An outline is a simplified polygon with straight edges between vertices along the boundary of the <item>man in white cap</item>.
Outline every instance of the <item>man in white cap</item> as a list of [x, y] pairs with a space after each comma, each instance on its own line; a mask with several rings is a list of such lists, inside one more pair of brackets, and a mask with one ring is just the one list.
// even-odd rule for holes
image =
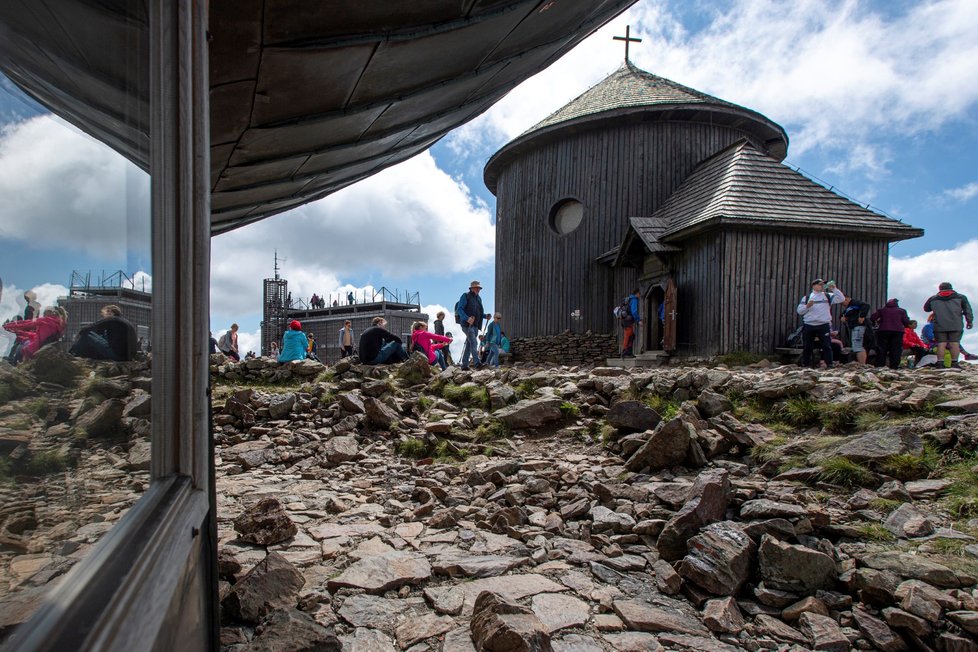
[[811, 292], [800, 299], [796, 312], [803, 318], [803, 342], [802, 367], [815, 366], [814, 359], [814, 341], [817, 337], [820, 341], [823, 361], [828, 369], [833, 367], [833, 355], [830, 337], [832, 316], [831, 311], [831, 305], [844, 303], [846, 297], [836, 286], [834, 281], [830, 281], [827, 285], [820, 277], [811, 282]]
[[461, 360], [461, 370], [467, 370], [471, 364], [474, 368], [480, 366], [478, 350], [478, 335], [484, 319], [490, 319], [490, 315], [486, 313], [479, 295], [482, 287], [478, 280], [471, 282], [469, 290], [461, 296], [455, 307], [456, 321], [461, 327], [466, 337]]

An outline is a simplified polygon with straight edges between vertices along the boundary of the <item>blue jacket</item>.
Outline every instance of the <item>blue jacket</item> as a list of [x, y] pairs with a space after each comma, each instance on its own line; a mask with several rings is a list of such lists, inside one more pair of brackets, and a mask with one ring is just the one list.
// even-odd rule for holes
[[489, 324], [487, 328], [486, 337], [486, 341], [491, 344], [502, 345], [501, 327], [494, 321]]
[[474, 317], [475, 319], [472, 325], [478, 330], [481, 330], [482, 324], [484, 318], [485, 312], [480, 296], [471, 290], [460, 297], [460, 302], [464, 301], [464, 308], [463, 312], [465, 317]]
[[630, 295], [628, 307], [630, 313], [633, 319], [637, 322], [641, 320], [639, 312], [639, 301], [638, 297], [634, 295]]
[[286, 362], [305, 359], [308, 346], [308, 341], [306, 336], [302, 331], [288, 330], [284, 333], [283, 342], [283, 347], [278, 359], [279, 362]]

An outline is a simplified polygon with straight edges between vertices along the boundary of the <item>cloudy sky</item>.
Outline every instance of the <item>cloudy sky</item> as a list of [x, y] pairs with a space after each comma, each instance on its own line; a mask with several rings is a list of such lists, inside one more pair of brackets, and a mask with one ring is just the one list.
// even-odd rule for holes
[[[978, 4], [973, 0], [730, 0], [640, 0], [630, 10], [588, 38], [556, 64], [521, 85], [489, 111], [446, 137], [428, 152], [318, 202], [213, 239], [211, 326], [219, 334], [233, 320], [242, 325], [244, 348], [257, 348], [256, 334], [261, 315], [261, 279], [272, 274], [274, 249], [295, 298], [381, 287], [418, 292], [428, 312], [452, 305], [473, 278], [482, 281], [488, 310], [494, 289], [494, 199], [482, 182], [482, 166], [498, 148], [615, 70], [624, 57], [621, 44], [611, 39], [627, 26], [643, 42], [632, 46], [631, 58], [639, 67], [760, 112], [785, 127], [791, 140], [786, 162], [863, 203], [926, 230], [926, 236], [891, 247], [890, 292], [919, 320], [923, 302], [945, 278], [978, 303], [978, 220], [978, 38]], [[0, 276], [4, 284], [0, 320], [18, 311], [17, 294], [36, 286], [44, 296], [57, 296], [75, 269], [100, 273], [148, 271], [148, 180], [115, 153], [48, 115], [5, 80], [0, 80]], [[978, 352], [978, 333], [971, 333], [965, 344]]]

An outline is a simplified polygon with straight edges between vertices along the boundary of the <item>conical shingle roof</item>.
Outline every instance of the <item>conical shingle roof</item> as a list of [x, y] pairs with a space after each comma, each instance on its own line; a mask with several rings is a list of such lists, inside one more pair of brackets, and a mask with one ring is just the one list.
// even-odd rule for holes
[[707, 123], [713, 125], [726, 125], [749, 135], [780, 161], [787, 153], [788, 137], [783, 128], [758, 112], [715, 97], [643, 70], [627, 60], [620, 68], [504, 146], [491, 157], [485, 166], [484, 179], [489, 190], [495, 193], [498, 174], [515, 157], [544, 143], [561, 138], [569, 130], [596, 129], [608, 124], [619, 125], [625, 122], [667, 121]]
[[709, 104], [747, 110], [739, 106], [640, 69], [627, 60], [619, 69], [525, 132], [524, 135], [563, 122], [608, 111], [630, 107], [650, 107], [658, 105], [676, 105]]

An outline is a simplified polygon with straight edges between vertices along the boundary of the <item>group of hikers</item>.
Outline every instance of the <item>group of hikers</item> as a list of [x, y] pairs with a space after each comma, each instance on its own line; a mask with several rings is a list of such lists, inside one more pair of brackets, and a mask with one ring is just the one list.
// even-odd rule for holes
[[[429, 331], [427, 321], [416, 321], [411, 326], [410, 342], [406, 343], [397, 335], [386, 329], [387, 321], [382, 316], [373, 318], [371, 325], [357, 337], [350, 320], [346, 320], [337, 335], [341, 358], [358, 355], [362, 363], [371, 365], [396, 363], [406, 361], [414, 351], [422, 354], [431, 365], [437, 365], [443, 370], [454, 363], [448, 346], [453, 342], [452, 333], [445, 330], [445, 312], [439, 310], [433, 323], [434, 331]], [[455, 320], [465, 335], [460, 368], [464, 370], [486, 366], [499, 368], [501, 354], [510, 352], [510, 342], [502, 328], [502, 315], [497, 311], [493, 316], [485, 312], [480, 296], [482, 287], [479, 281], [473, 281], [455, 305]], [[269, 354], [280, 362], [287, 362], [310, 359], [319, 361], [315, 339], [312, 333], [303, 333], [301, 321], [291, 320], [283, 335], [281, 349], [277, 341], [271, 342]], [[210, 338], [210, 353], [220, 352], [234, 360], [242, 359], [238, 348], [238, 324], [234, 324], [218, 339]]]
[[[135, 328], [123, 315], [121, 308], [113, 303], [102, 307], [100, 311], [101, 319], [80, 329], [69, 351], [73, 356], [97, 360], [128, 361], [134, 359], [139, 348]], [[22, 317], [6, 322], [2, 328], [14, 335], [14, 342], [5, 359], [14, 366], [32, 359], [43, 346], [60, 341], [64, 337], [68, 316], [64, 308], [60, 306], [53, 306], [41, 309], [34, 292], [28, 290], [24, 295], [26, 306]]]
[[[923, 309], [928, 315], [928, 322], [918, 336], [916, 321], [911, 319], [895, 297], [871, 313], [872, 307], [868, 303], [845, 296], [834, 281], [817, 278], [811, 282], [811, 291], [800, 299], [796, 311], [802, 318], [800, 333], [802, 347], [801, 366], [816, 367], [815, 340], [819, 341], [821, 356], [820, 364], [830, 369], [835, 362], [843, 362], [844, 336], [848, 339], [851, 352], [857, 362], [865, 364], [872, 359], [873, 364], [898, 369], [905, 354], [910, 367], [930, 366], [960, 368], [959, 357], [977, 359], [960, 346], [964, 330], [973, 328], [973, 311], [967, 297], [955, 291], [950, 281], [939, 283], [938, 292], [924, 302]], [[841, 329], [834, 328], [832, 310], [835, 305], [842, 306]]]

